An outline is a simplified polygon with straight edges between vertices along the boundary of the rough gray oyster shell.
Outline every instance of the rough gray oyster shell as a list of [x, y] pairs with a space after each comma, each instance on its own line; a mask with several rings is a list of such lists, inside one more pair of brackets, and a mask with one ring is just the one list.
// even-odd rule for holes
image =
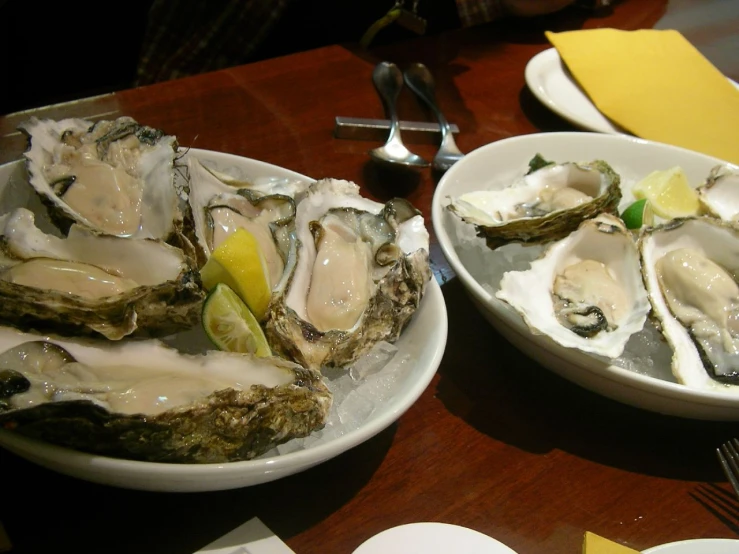
[[696, 189], [699, 200], [705, 211], [711, 215], [727, 221], [739, 222], [739, 170], [728, 165], [718, 165], [713, 168], [703, 184]]
[[283, 278], [274, 292], [265, 323], [265, 334], [273, 351], [310, 368], [345, 367], [360, 357], [379, 341], [395, 342], [420, 304], [431, 275], [429, 263], [428, 236], [421, 214], [404, 199], [391, 200], [384, 205], [361, 196], [357, 184], [342, 180], [324, 179], [311, 185], [306, 196], [297, 205], [293, 238]]
[[28, 136], [29, 146], [25, 154], [30, 183], [47, 206], [51, 217], [63, 232], [74, 222], [99, 232], [116, 236], [160, 239], [166, 241], [182, 238], [176, 235], [183, 222], [183, 202], [174, 184], [174, 161], [177, 154], [176, 137], [138, 123], [129, 117], [93, 122], [82, 119], [49, 120], [32, 117], [18, 127]]
[[639, 257], [635, 241], [621, 219], [609, 214], [600, 214], [594, 218], [585, 220], [578, 229], [566, 237], [550, 244], [538, 259], [533, 261], [528, 269], [521, 271], [507, 271], [502, 277], [496, 297], [506, 302], [517, 311], [534, 334], [545, 335], [560, 345], [612, 358], [619, 358], [632, 334], [642, 330], [650, 309], [650, 305], [642, 279]]
[[601, 213], [617, 214], [618, 205], [621, 198], [620, 177], [605, 161], [597, 160], [587, 163], [534, 163], [541, 159], [538, 155], [530, 164], [531, 170], [524, 176], [511, 184], [501, 182], [495, 188], [467, 193], [451, 199], [447, 208], [466, 222], [475, 226], [479, 236], [485, 239], [488, 247], [494, 249], [510, 242], [518, 242], [532, 244], [543, 243], [563, 238], [576, 230], [583, 221]]
[[[53, 331], [65, 335], [80, 335], [98, 334], [116, 340], [131, 334], [161, 336], [189, 328], [198, 322], [204, 293], [197, 270], [190, 259], [178, 248], [154, 239], [123, 238], [98, 234], [76, 224], [72, 225], [66, 238], [45, 233], [36, 227], [33, 213], [23, 207], [0, 217], [0, 290], [3, 300], [0, 304], [0, 320], [19, 327]], [[105, 284], [102, 290], [91, 292], [88, 285], [93, 281]], [[76, 279], [62, 275], [76, 275]]]
[[643, 228], [638, 239], [644, 281], [652, 307], [652, 314], [660, 330], [673, 351], [671, 368], [676, 380], [693, 389], [708, 391], [730, 391], [739, 395], [739, 330], [737, 326], [739, 311], [739, 226], [735, 223], [707, 216], [678, 218], [656, 226]]
[[21, 333], [13, 329], [0, 327], [0, 427], [33, 438], [75, 449], [102, 455], [155, 462], [188, 463], [217, 463], [251, 459], [292, 438], [306, 436], [324, 425], [331, 405], [331, 396], [318, 373], [275, 357], [265, 358], [215, 351], [200, 355], [182, 354], [155, 340], [116, 342], [58, 338]]

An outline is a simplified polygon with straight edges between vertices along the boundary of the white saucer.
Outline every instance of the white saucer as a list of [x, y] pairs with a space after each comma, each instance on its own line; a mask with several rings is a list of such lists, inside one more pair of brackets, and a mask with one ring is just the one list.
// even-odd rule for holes
[[372, 537], [360, 545], [353, 554], [512, 554], [516, 552], [493, 538], [468, 528], [450, 524], [427, 522], [422, 522], [403, 525], [386, 530]]
[[693, 539], [670, 543], [653, 547], [644, 551], [643, 554], [735, 554], [739, 553], [739, 540], [729, 539]]
[[[575, 82], [561, 60], [556, 48], [550, 48], [534, 56], [528, 63], [525, 70], [525, 79], [528, 87], [537, 99], [550, 109], [574, 125], [587, 130], [612, 134], [630, 134], [613, 123], [600, 112]], [[739, 89], [739, 84], [729, 79], [732, 84]]]

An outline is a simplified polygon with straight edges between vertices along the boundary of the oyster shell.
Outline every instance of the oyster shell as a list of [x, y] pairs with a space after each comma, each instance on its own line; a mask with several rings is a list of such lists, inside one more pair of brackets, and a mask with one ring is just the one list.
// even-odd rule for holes
[[638, 241], [646, 286], [652, 306], [652, 312], [663, 335], [673, 350], [671, 369], [678, 382], [693, 388], [705, 390], [732, 389], [739, 393], [739, 382], [739, 288], [736, 281], [739, 270], [739, 226], [711, 217], [696, 217], [673, 220], [665, 224], [643, 230]]
[[206, 167], [195, 157], [189, 156], [188, 160], [189, 176], [189, 199], [193, 220], [196, 242], [200, 250], [198, 258], [201, 265], [218, 245], [237, 228], [242, 227], [251, 232], [257, 240], [264, 255], [272, 286], [276, 286], [282, 276], [289, 247], [289, 234], [295, 214], [296, 199], [309, 185], [304, 182], [286, 184], [282, 182], [252, 183], [243, 181]]
[[306, 196], [297, 206], [294, 224], [294, 235], [285, 272], [274, 293], [265, 324], [265, 334], [274, 351], [309, 368], [343, 367], [353, 362], [381, 340], [394, 342], [418, 307], [431, 276], [428, 249], [428, 235], [421, 214], [404, 199], [394, 199], [384, 205], [361, 196], [357, 184], [342, 180], [324, 179], [311, 185]]
[[139, 124], [130, 117], [121, 117], [113, 121], [103, 120], [95, 123], [82, 119], [49, 120], [34, 117], [18, 126], [29, 138], [29, 147], [25, 154], [30, 183], [48, 206], [52, 217], [64, 232], [73, 221], [102, 233], [118, 236], [168, 240], [176, 234], [183, 221], [181, 199], [174, 185], [174, 161], [177, 150], [176, 138], [158, 130]]
[[546, 335], [560, 345], [611, 358], [619, 357], [631, 335], [642, 329], [650, 309], [649, 303], [640, 272], [639, 257], [634, 240], [620, 219], [609, 214], [600, 214], [594, 218], [584, 221], [575, 232], [549, 246], [542, 256], [533, 262], [528, 270], [506, 272], [502, 277], [496, 297], [506, 302], [519, 312], [533, 333]]
[[715, 217], [728, 221], [739, 221], [739, 169], [726, 165], [719, 165], [712, 169], [704, 184], [697, 188], [698, 198], [705, 211]]
[[620, 177], [606, 162], [598, 160], [587, 163], [535, 163], [541, 158], [537, 156], [530, 164], [531, 170], [524, 176], [512, 183], [497, 182], [492, 189], [469, 192], [450, 200], [447, 208], [464, 221], [475, 226], [480, 237], [485, 238], [488, 246], [493, 249], [512, 241], [535, 244], [563, 238], [576, 229], [581, 222], [600, 213], [616, 213], [621, 196]]
[[196, 463], [216, 463], [250, 459], [289, 439], [308, 435], [325, 424], [331, 403], [331, 396], [319, 374], [278, 358], [263, 358], [213, 351], [200, 355], [184, 355], [155, 340], [109, 343], [102, 341], [63, 340], [0, 327], [0, 427], [55, 444], [102, 455], [157, 462]]
[[67, 236], [62, 238], [42, 232], [36, 225], [33, 213], [23, 207], [0, 217], [2, 236], [0, 244], [0, 293], [4, 299], [0, 306], [0, 320], [20, 327], [53, 330], [65, 335], [98, 333], [110, 339], [119, 339], [132, 333], [154, 335], [164, 335], [190, 327], [198, 321], [204, 294], [196, 268], [181, 250], [158, 240], [125, 238], [98, 234], [76, 224], [71, 225]]

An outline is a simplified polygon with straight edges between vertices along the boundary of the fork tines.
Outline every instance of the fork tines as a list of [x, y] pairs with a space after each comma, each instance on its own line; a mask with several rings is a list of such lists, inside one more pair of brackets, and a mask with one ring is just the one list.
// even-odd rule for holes
[[739, 497], [739, 439], [734, 438], [721, 445], [716, 451], [723, 470], [738, 497]]

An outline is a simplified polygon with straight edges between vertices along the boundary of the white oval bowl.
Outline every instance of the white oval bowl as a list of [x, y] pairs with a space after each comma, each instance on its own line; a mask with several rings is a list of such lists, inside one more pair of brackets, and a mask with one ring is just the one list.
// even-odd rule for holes
[[461, 246], [462, 239], [468, 240], [471, 228], [446, 208], [450, 198], [468, 192], [485, 189], [497, 182], [511, 182], [524, 172], [535, 153], [558, 162], [604, 159], [621, 175], [624, 192], [620, 210], [634, 200], [628, 187], [652, 171], [677, 166], [684, 168], [690, 182], [696, 186], [707, 177], [711, 168], [724, 162], [718, 159], [688, 150], [624, 135], [611, 135], [581, 132], [561, 132], [525, 135], [502, 140], [481, 147], [470, 153], [446, 172], [438, 184], [432, 203], [432, 220], [435, 233], [445, 256], [477, 308], [499, 333], [532, 359], [568, 380], [602, 395], [629, 405], [668, 415], [707, 420], [739, 420], [739, 387], [718, 391], [693, 390], [676, 382], [669, 372], [669, 363], [637, 371], [610, 364], [580, 351], [560, 346], [546, 336], [532, 334], [518, 313], [490, 292], [498, 287], [498, 282], [486, 282], [481, 260], [486, 254], [483, 239], [479, 239], [480, 260], [476, 259], [470, 248]]

